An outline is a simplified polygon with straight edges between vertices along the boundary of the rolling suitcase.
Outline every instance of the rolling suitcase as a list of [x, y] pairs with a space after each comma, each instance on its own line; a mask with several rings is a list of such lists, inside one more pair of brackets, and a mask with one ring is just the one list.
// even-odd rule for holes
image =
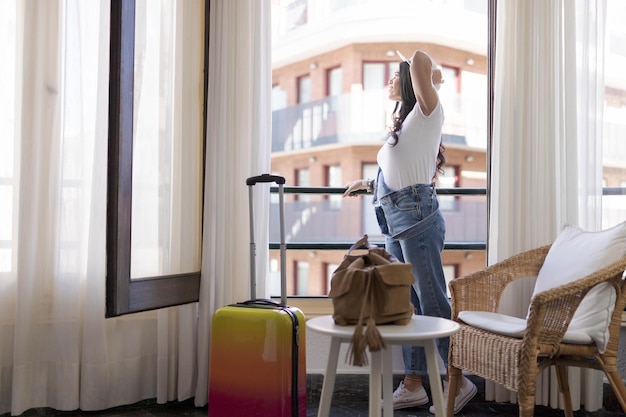
[[[250, 275], [251, 299], [246, 301], [219, 308], [213, 315], [210, 348], [208, 415], [214, 417], [256, 416], [261, 417], [306, 417], [305, 317], [301, 310], [286, 305], [286, 297], [284, 211], [284, 178], [267, 174], [249, 178], [245, 181], [249, 187], [250, 211]], [[266, 299], [256, 299], [255, 247], [253, 221], [253, 187], [258, 183], [277, 183], [279, 187], [281, 282], [281, 303]]]

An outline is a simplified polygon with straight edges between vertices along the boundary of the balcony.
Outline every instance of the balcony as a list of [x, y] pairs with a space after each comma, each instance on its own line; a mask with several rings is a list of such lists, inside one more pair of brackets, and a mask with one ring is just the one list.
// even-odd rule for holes
[[[285, 222], [287, 247], [291, 249], [299, 248], [310, 249], [336, 249], [347, 250], [351, 244], [361, 238], [364, 234], [368, 234], [371, 242], [384, 243], [384, 237], [380, 232], [371, 204], [372, 196], [363, 193], [361, 198], [339, 200], [323, 198], [306, 201], [295, 201], [286, 196], [285, 201]], [[438, 189], [441, 210], [446, 221], [446, 247], [450, 249], [477, 249], [484, 250], [487, 234], [487, 220], [486, 191], [483, 187], [474, 189]], [[285, 194], [318, 193], [326, 195], [342, 195], [345, 189], [334, 187], [286, 187]], [[274, 200], [270, 210], [270, 225], [269, 240], [276, 243], [270, 247], [278, 248], [279, 236], [277, 199]], [[276, 193], [278, 187], [272, 187], [271, 192]]]
[[[390, 121], [392, 108], [385, 89], [366, 91], [356, 89], [352, 93], [329, 97], [319, 100], [274, 110], [272, 114], [272, 153], [296, 151], [320, 146], [337, 144], [346, 145], [381, 143], [385, 136], [386, 128]], [[486, 148], [486, 108], [479, 99], [473, 100], [466, 95], [455, 94], [441, 97], [446, 113], [443, 138], [444, 144], [451, 143], [484, 149]], [[480, 112], [481, 107], [485, 112]]]
[[[287, 187], [285, 189], [285, 221], [287, 258], [286, 263], [287, 289], [288, 297], [325, 298], [329, 290], [332, 272], [341, 261], [351, 245], [365, 234], [369, 236], [370, 243], [383, 247], [385, 238], [381, 234], [371, 206], [371, 196], [361, 192], [361, 198], [334, 199], [344, 193], [344, 188], [332, 187]], [[487, 230], [486, 203], [485, 189], [438, 189], [441, 205], [447, 228], [443, 263], [448, 265], [445, 278], [449, 280], [459, 275], [467, 273], [467, 268], [476, 269], [484, 266]], [[277, 187], [272, 187], [272, 203], [270, 207], [270, 291], [273, 296], [280, 293], [279, 233]], [[295, 200], [293, 195], [309, 194], [310, 198], [305, 201]]]

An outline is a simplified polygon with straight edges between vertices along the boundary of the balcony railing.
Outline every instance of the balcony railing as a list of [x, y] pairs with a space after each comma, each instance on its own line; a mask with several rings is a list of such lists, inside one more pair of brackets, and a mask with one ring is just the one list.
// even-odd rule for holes
[[[332, 203], [327, 199], [321, 199], [313, 202], [309, 201], [305, 202], [293, 201], [285, 203], [285, 227], [290, 230], [297, 228], [299, 233], [288, 234], [286, 245], [287, 250], [347, 250], [358, 238], [367, 233], [370, 237], [371, 243], [384, 247], [384, 239], [378, 230], [373, 217], [373, 211], [368, 201], [359, 201], [355, 199], [345, 200], [345, 205], [349, 206], [349, 212], [345, 213], [337, 209], [337, 203]], [[444, 250], [486, 250], [486, 198], [481, 201], [455, 204], [455, 209], [442, 209], [447, 223], [447, 235], [458, 236], [474, 236], [476, 239], [445, 241]], [[284, 194], [305, 195], [342, 195], [346, 189], [342, 187], [318, 187], [284, 186]], [[486, 196], [486, 188], [438, 188], [437, 192], [441, 199], [451, 196]], [[277, 227], [271, 227], [269, 249], [276, 249], [280, 247]], [[307, 233], [306, 225], [296, 223], [304, 217], [307, 224], [313, 224], [308, 229], [316, 232]], [[359, 218], [350, 228], [350, 222], [340, 217]], [[364, 199], [368, 199], [368, 195], [364, 190], [356, 193], [362, 195]], [[278, 193], [278, 187], [273, 186], [270, 191], [274, 193]], [[276, 218], [275, 207], [269, 221]], [[472, 229], [470, 233], [466, 233], [461, 229], [466, 228]], [[336, 224], [343, 224], [344, 228], [336, 228]], [[302, 214], [302, 210], [308, 210], [309, 214]], [[320, 236], [324, 241], [313, 239]], [[339, 217], [330, 221], [330, 217]]]
[[[344, 253], [366, 232], [372, 244], [384, 247], [384, 237], [380, 234], [371, 205], [371, 196], [360, 190], [361, 198], [338, 199], [332, 197], [344, 194], [344, 187], [317, 187], [285, 186], [285, 204], [286, 246], [288, 259], [287, 268], [289, 297], [300, 299], [325, 299], [329, 288], [331, 269], [340, 263]], [[483, 268], [486, 261], [487, 235], [487, 192], [485, 188], [437, 188], [446, 224], [446, 240], [444, 246], [444, 270], [447, 257], [451, 270], [446, 271], [446, 280], [472, 272], [477, 268]], [[623, 199], [626, 195], [626, 187], [603, 188], [604, 204], [611, 198], [614, 202], [613, 207], [603, 209], [603, 220], [610, 219], [604, 228], [626, 219], [626, 206]], [[277, 251], [280, 247], [277, 197], [278, 187], [271, 187], [272, 199], [270, 218], [269, 250], [273, 250], [272, 258], [278, 260]], [[269, 283], [272, 295], [277, 295], [281, 276], [276, 265], [270, 269]], [[451, 199], [454, 204], [445, 204], [446, 199]], [[299, 268], [304, 267], [304, 272]]]
[[[444, 250], [486, 250], [487, 242], [486, 199], [473, 204], [456, 204], [454, 210], [442, 209], [448, 225], [447, 235], [458, 236], [477, 236], [481, 238], [461, 240], [446, 240]], [[323, 237], [323, 241], [311, 238], [307, 239], [306, 233], [299, 236], [291, 235], [286, 244], [286, 249], [305, 250], [347, 250], [362, 234], [366, 233], [378, 240], [372, 240], [373, 244], [384, 245], [384, 240], [380, 233], [366, 227], [358, 230], [339, 229], [345, 232], [337, 234], [338, 229], [333, 227], [329, 231], [325, 231], [318, 221], [314, 228], [316, 232], [314, 237]], [[302, 230], [302, 225], [298, 226], [288, 219], [307, 217], [307, 222], [314, 222], [311, 218], [315, 216], [322, 217], [322, 226], [327, 217], [322, 214], [323, 209], [328, 209], [335, 216], [340, 215], [336, 207], [331, 209], [330, 200], [320, 200], [316, 202], [308, 202], [294, 201], [286, 203], [286, 227], [293, 229], [297, 227]], [[614, 200], [616, 196], [626, 197], [626, 187], [603, 187], [603, 195], [605, 203], [610, 199], [617, 204], [607, 204], [603, 211], [604, 227], [608, 227], [626, 218], [626, 206], [622, 198]], [[342, 187], [318, 187], [284, 186], [284, 194], [303, 195], [342, 195], [346, 189]], [[448, 196], [460, 197], [467, 196], [487, 196], [486, 188], [438, 188], [437, 193], [442, 200]], [[345, 203], [356, 203], [357, 214], [351, 212], [350, 216], [361, 216], [366, 217], [373, 211], [367, 201], [359, 203], [351, 199]], [[269, 249], [279, 249], [278, 228], [271, 227]], [[462, 230], [451, 230], [451, 220], [456, 227], [463, 228], [471, 227], [471, 231], [466, 233]], [[302, 216], [301, 209], [308, 206], [318, 208]], [[366, 200], [368, 196], [364, 190], [356, 192]], [[274, 194], [278, 193], [278, 186], [270, 187], [270, 192]], [[466, 211], [467, 207], [473, 207], [470, 213]], [[271, 215], [271, 222], [277, 218]], [[277, 214], [275, 206], [272, 214]], [[460, 221], [454, 217], [461, 217]], [[482, 233], [476, 229], [482, 229]]]

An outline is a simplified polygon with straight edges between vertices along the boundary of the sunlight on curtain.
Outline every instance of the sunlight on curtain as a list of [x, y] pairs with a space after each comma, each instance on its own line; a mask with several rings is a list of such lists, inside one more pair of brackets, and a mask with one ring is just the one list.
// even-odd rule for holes
[[0, 65], [0, 413], [9, 411], [11, 394], [12, 378], [12, 360], [11, 356], [13, 351], [16, 288], [14, 267], [16, 262], [16, 249], [13, 243], [14, 236], [17, 231], [13, 221], [16, 214], [16, 198], [14, 192], [17, 186], [17, 179], [14, 174], [19, 166], [16, 153], [18, 149], [14, 146], [14, 138], [16, 134], [15, 117], [16, 104], [15, 99], [16, 68], [14, 64], [16, 60], [16, 4], [12, 2], [0, 2], [0, 54], [8, 65]]
[[[4, 275], [11, 272], [14, 261], [13, 256], [14, 250], [10, 247], [13, 231], [12, 218], [14, 209], [13, 205], [14, 163], [14, 154], [15, 150], [13, 138], [16, 133], [15, 128], [15, 89], [16, 69], [14, 65], [0, 65], [0, 212], [0, 288], [2, 292], [8, 291], [7, 284], [9, 278]], [[11, 62], [15, 62], [16, 56], [15, 46], [16, 42], [16, 5], [12, 2], [1, 2], [0, 7], [0, 54]], [[0, 314], [1, 321], [5, 314]]]
[[[33, 407], [49, 407], [60, 410], [99, 410], [155, 397], [159, 402], [192, 398], [197, 387], [197, 304], [105, 320], [105, 253], [109, 38], [109, 3], [82, 0], [18, 1], [0, 1], [0, 53], [3, 59], [0, 73], [0, 412], [18, 415]], [[167, 22], [178, 28], [168, 99], [177, 107], [168, 116], [162, 110], [157, 117], [181, 138], [200, 130], [201, 118], [197, 109], [202, 93], [202, 73], [193, 78], [180, 63], [189, 59], [197, 67], [203, 42], [201, 25], [204, 14], [203, 1], [161, 2], [168, 7], [173, 17]], [[183, 269], [199, 264], [199, 202], [183, 208], [171, 203], [170, 212], [196, 218], [191, 231], [178, 224], [179, 232], [168, 237], [175, 248], [166, 255]], [[197, 141], [187, 141], [179, 148], [172, 141], [173, 159], [179, 161], [200, 151]], [[176, 173], [173, 163], [168, 169], [170, 182], [187, 183], [197, 190], [198, 184]], [[183, 88], [195, 96], [190, 106], [197, 112], [192, 120], [190, 109], [179, 105]], [[194, 241], [195, 249], [185, 252], [186, 243]], [[194, 33], [201, 33], [197, 39], [188, 39]], [[171, 195], [180, 202], [177, 190]]]
[[140, 0], [136, 2], [135, 30], [136, 58], [135, 62], [133, 184], [131, 266], [131, 278], [200, 271], [202, 156], [202, 121], [203, 13], [197, 2], [159, 2]]
[[[203, 146], [202, 139], [203, 91], [204, 3], [198, 0], [170, 1], [137, 0], [135, 10], [135, 71], [133, 157], [133, 186], [131, 260], [131, 280], [142, 277], [200, 271], [200, 263], [202, 211], [201, 212]], [[194, 396], [197, 376], [197, 303], [158, 310], [156, 397], [159, 402], [186, 399]]]
[[[494, 130], [491, 213], [489, 237], [489, 265], [519, 252], [552, 242], [566, 221], [589, 230], [597, 230], [601, 223], [601, 132], [604, 91], [603, 78], [603, 49], [605, 2], [528, 0], [524, 2], [506, 0], [498, 2], [494, 112]], [[579, 372], [570, 372], [570, 386], [574, 410], [584, 404], [586, 410], [593, 411], [601, 406], [602, 379], [597, 371], [586, 371], [582, 380]], [[534, 282], [523, 282], [508, 289], [503, 296], [502, 312], [523, 318], [526, 314]], [[554, 378], [543, 372], [537, 384], [537, 403], [556, 407], [558, 400]], [[516, 395], [487, 383], [485, 397], [499, 401], [514, 400]]]
[[[199, 374], [195, 400], [196, 404], [205, 404], [207, 400], [208, 345], [210, 336], [210, 319], [213, 312], [222, 305], [250, 298], [249, 277], [249, 254], [248, 193], [245, 178], [267, 172], [270, 166], [271, 120], [270, 0], [217, 0], [211, 2], [211, 8], [208, 80], [207, 139], [202, 264], [198, 343], [199, 356], [198, 363]], [[257, 249], [257, 297], [269, 297], [265, 282], [268, 254], [268, 226], [269, 196], [268, 183], [255, 187], [255, 237]]]

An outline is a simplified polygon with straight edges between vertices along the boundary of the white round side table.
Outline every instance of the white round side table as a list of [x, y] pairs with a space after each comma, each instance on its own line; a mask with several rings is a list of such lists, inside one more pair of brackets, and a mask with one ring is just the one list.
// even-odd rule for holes
[[[386, 345], [411, 345], [424, 347], [426, 357], [432, 398], [437, 412], [436, 417], [445, 417], [445, 411], [435, 339], [449, 336], [459, 330], [459, 324], [447, 319], [420, 315], [414, 315], [410, 323], [406, 325], [379, 325], [378, 329]], [[352, 337], [355, 326], [341, 326], [335, 324], [332, 316], [326, 315], [307, 320], [307, 328], [314, 332], [326, 335], [331, 337], [330, 349], [318, 411], [318, 417], [328, 417], [333, 393], [340, 345], [342, 343], [349, 343]], [[391, 348], [375, 352], [370, 352], [369, 401], [369, 417], [381, 417], [381, 374], [382, 376], [382, 396], [384, 400], [384, 417], [393, 417], [392, 387], [392, 367]]]

